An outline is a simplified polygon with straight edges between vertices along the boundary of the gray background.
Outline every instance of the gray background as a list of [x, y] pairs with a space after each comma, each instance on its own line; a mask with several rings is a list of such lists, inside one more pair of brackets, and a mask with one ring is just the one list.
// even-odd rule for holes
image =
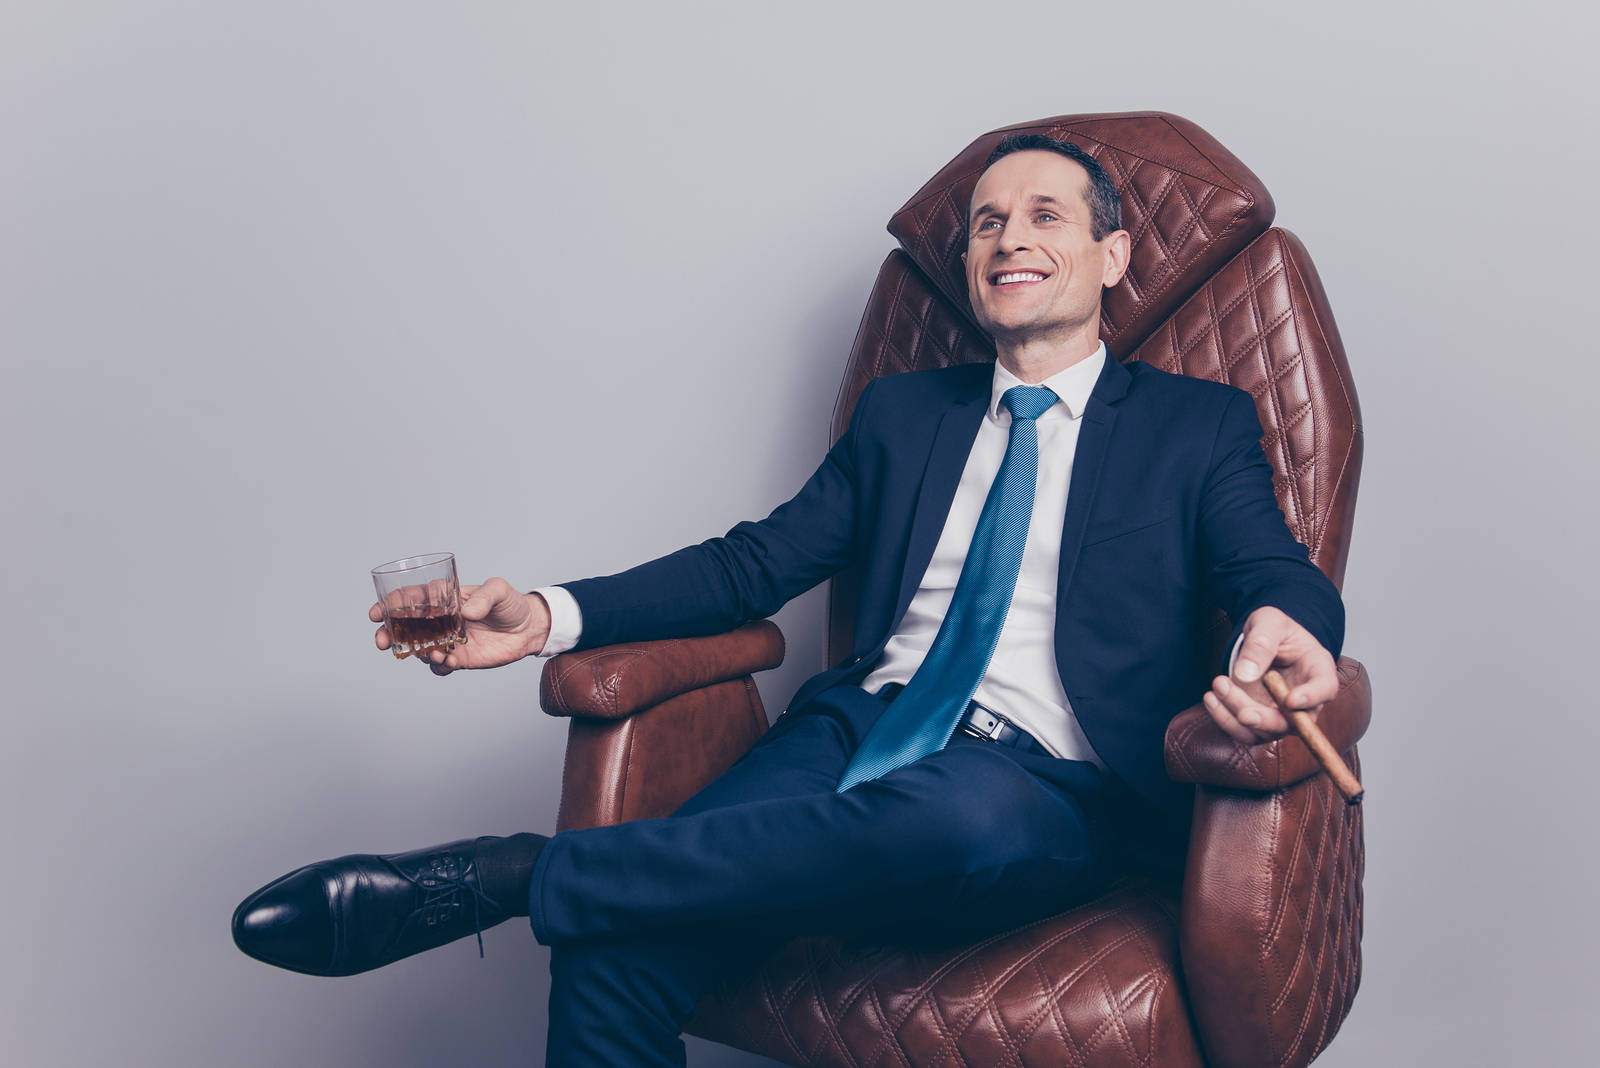
[[[5, 808], [10, 846], [1, 950], [8, 1063], [38, 1065], [539, 1063], [549, 958], [520, 922], [490, 931], [483, 963], [468, 941], [354, 980], [310, 980], [249, 962], [230, 945], [227, 917], [246, 892], [302, 862], [352, 851], [395, 851], [478, 833], [553, 829], [566, 725], [537, 711], [538, 663], [440, 680], [371, 649], [367, 568], [395, 555], [453, 549], [469, 579], [499, 573], [524, 586], [612, 571], [764, 514], [800, 484], [825, 448], [827, 419], [894, 209], [970, 138], [997, 125], [1071, 111], [1170, 109], [1202, 123], [1257, 171], [1316, 258], [1344, 335], [1366, 419], [1367, 456], [1347, 585], [1348, 651], [1370, 666], [1377, 708], [1363, 756], [1370, 795], [1366, 980], [1326, 1065], [1564, 1063], [1594, 1045], [1594, 835], [1583, 812], [1593, 751], [1595, 346], [1586, 328], [1596, 231], [1594, 125], [1579, 113], [1593, 31], [1542, 8], [1389, 1], [1305, 10], [1288, 5], [654, 5], [110, 2], [0, 6], [0, 336], [4, 359]], [[779, 614], [792, 652], [760, 685], [774, 706], [821, 662], [822, 597], [813, 592]], [[691, 1039], [695, 1065], [767, 1063]]]

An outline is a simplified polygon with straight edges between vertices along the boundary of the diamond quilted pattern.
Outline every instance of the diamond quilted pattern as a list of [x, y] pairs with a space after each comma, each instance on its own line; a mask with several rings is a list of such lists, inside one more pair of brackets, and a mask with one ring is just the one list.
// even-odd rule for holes
[[1123, 199], [1123, 224], [1131, 239], [1130, 267], [1122, 283], [1104, 295], [1101, 334], [1113, 352], [1126, 353], [1138, 345], [1200, 282], [1270, 224], [1274, 210], [1270, 195], [1252, 172], [1198, 126], [1176, 116], [1149, 112], [1112, 115], [1064, 116], [1015, 125], [980, 137], [944, 168], [892, 217], [889, 228], [918, 266], [969, 323], [973, 322], [960, 255], [965, 247], [965, 214], [987, 156], [1006, 134], [1038, 131], [1069, 140], [1088, 151], [1107, 170]]
[[[1348, 806], [1326, 776], [1316, 776], [1269, 795], [1251, 795], [1205, 787], [1198, 795], [1195, 837], [1183, 901], [1182, 942], [1186, 970], [1191, 981], [1191, 1007], [1206, 1039], [1209, 1058], [1216, 1065], [1306, 1065], [1330, 1042], [1348, 1013], [1360, 982], [1364, 863], [1362, 806]], [[1246, 1015], [1252, 1026], [1240, 1027], [1242, 989], [1251, 992]], [[1229, 900], [1258, 903], [1249, 909], [1225, 909]], [[1352, 748], [1345, 757], [1359, 775], [1359, 762]], [[1204, 848], [1211, 841], [1229, 843], [1227, 851]]]
[[835, 441], [847, 427], [857, 399], [868, 382], [879, 376], [995, 359], [995, 350], [988, 336], [952, 311], [948, 302], [915, 267], [905, 252], [891, 251], [882, 267], [860, 324], [833, 417], [833, 433]]
[[1336, 586], [1342, 582], [1362, 444], [1359, 412], [1344, 351], [1309, 254], [1295, 236], [1275, 227], [1259, 237], [1208, 280], [1132, 356], [1166, 371], [1233, 384], [1253, 395], [1264, 431], [1263, 448], [1273, 468], [1275, 489], [1289, 527]]
[[1044, 1066], [1199, 1066], [1199, 1061], [1176, 972], [1175, 907], [1170, 897], [1145, 883], [1128, 881], [1091, 904], [958, 948], [918, 948], [815, 937], [796, 939], [767, 961], [755, 977], [720, 987], [700, 1003], [688, 1031], [789, 1062], [838, 1068]]
[[[1287, 791], [1278, 797], [1284, 825], [1292, 828], [1287, 863], [1276, 871], [1277, 883], [1262, 940], [1265, 975], [1270, 993], [1269, 1010], [1275, 1031], [1283, 1037], [1283, 1062], [1308, 1062], [1328, 1044], [1351, 1007], [1360, 980], [1364, 861], [1362, 807], [1349, 805], [1323, 780], [1315, 780], [1316, 787], [1302, 791]], [[1358, 772], [1358, 760], [1352, 759], [1352, 770]]]

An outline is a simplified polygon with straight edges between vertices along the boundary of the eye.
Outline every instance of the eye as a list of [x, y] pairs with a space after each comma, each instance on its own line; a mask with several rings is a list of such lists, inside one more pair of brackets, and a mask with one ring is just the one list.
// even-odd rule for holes
[[993, 228], [997, 228], [1001, 225], [998, 219], [988, 218], [979, 224], [979, 230], [985, 230]]
[[1038, 222], [1052, 222], [1057, 221], [1057, 217], [1048, 212], [1041, 212], [1038, 216]]

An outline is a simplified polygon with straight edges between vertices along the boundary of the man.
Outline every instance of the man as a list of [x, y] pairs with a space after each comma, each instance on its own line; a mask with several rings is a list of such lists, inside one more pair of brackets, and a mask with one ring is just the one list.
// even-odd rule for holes
[[[764, 615], [852, 563], [862, 575], [852, 657], [805, 683], [773, 728], [732, 768], [666, 818], [563, 833], [468, 840], [406, 854], [352, 856], [305, 867], [256, 892], [235, 913], [235, 940], [250, 955], [314, 975], [361, 972], [523, 914], [553, 954], [548, 1064], [682, 1065], [681, 1026], [711, 982], [753, 965], [794, 933], [829, 931], [884, 937], [927, 929], [973, 936], [1052, 914], [1094, 895], [1136, 844], [1158, 865], [1178, 862], [1189, 797], [1160, 770], [1162, 730], [1200, 692], [1219, 727], [1245, 745], [1283, 734], [1288, 726], [1258, 680], [1275, 665], [1291, 684], [1290, 706], [1313, 709], [1334, 696], [1344, 610], [1336, 592], [1287, 530], [1273, 494], [1253, 402], [1241, 390], [1114, 361], [1098, 339], [1101, 290], [1120, 281], [1130, 256], [1116, 192], [1104, 170], [1072, 144], [1034, 135], [1007, 139], [996, 149], [972, 196], [965, 266], [973, 310], [995, 341], [999, 361], [875, 379], [860, 397], [849, 428], [801, 491], [764, 520], [619, 574], [521, 594], [500, 578], [463, 592], [471, 643], [431, 659], [438, 674], [621, 641], [715, 633]], [[1209, 663], [1196, 638], [1217, 606], [1236, 624], [1232, 667]]]

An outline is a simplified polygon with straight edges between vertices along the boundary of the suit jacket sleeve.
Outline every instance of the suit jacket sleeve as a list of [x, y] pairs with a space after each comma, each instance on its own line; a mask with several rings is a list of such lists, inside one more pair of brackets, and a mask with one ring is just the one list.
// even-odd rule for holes
[[1341, 652], [1344, 633], [1344, 605], [1334, 584], [1310, 561], [1308, 550], [1289, 530], [1272, 488], [1272, 470], [1261, 448], [1262, 428], [1250, 395], [1235, 390], [1223, 414], [1201, 498], [1198, 531], [1202, 565], [1213, 599], [1227, 614], [1234, 627], [1219, 672], [1227, 672], [1227, 660], [1251, 612], [1265, 605], [1277, 607], [1303, 626], [1337, 659]]
[[583, 649], [623, 642], [715, 634], [772, 614], [786, 602], [837, 573], [850, 562], [857, 537], [857, 443], [871, 403], [874, 381], [861, 393], [849, 427], [798, 493], [760, 522], [741, 522], [720, 538], [714, 538], [613, 575], [563, 583], [581, 608], [582, 632], [576, 648]]

